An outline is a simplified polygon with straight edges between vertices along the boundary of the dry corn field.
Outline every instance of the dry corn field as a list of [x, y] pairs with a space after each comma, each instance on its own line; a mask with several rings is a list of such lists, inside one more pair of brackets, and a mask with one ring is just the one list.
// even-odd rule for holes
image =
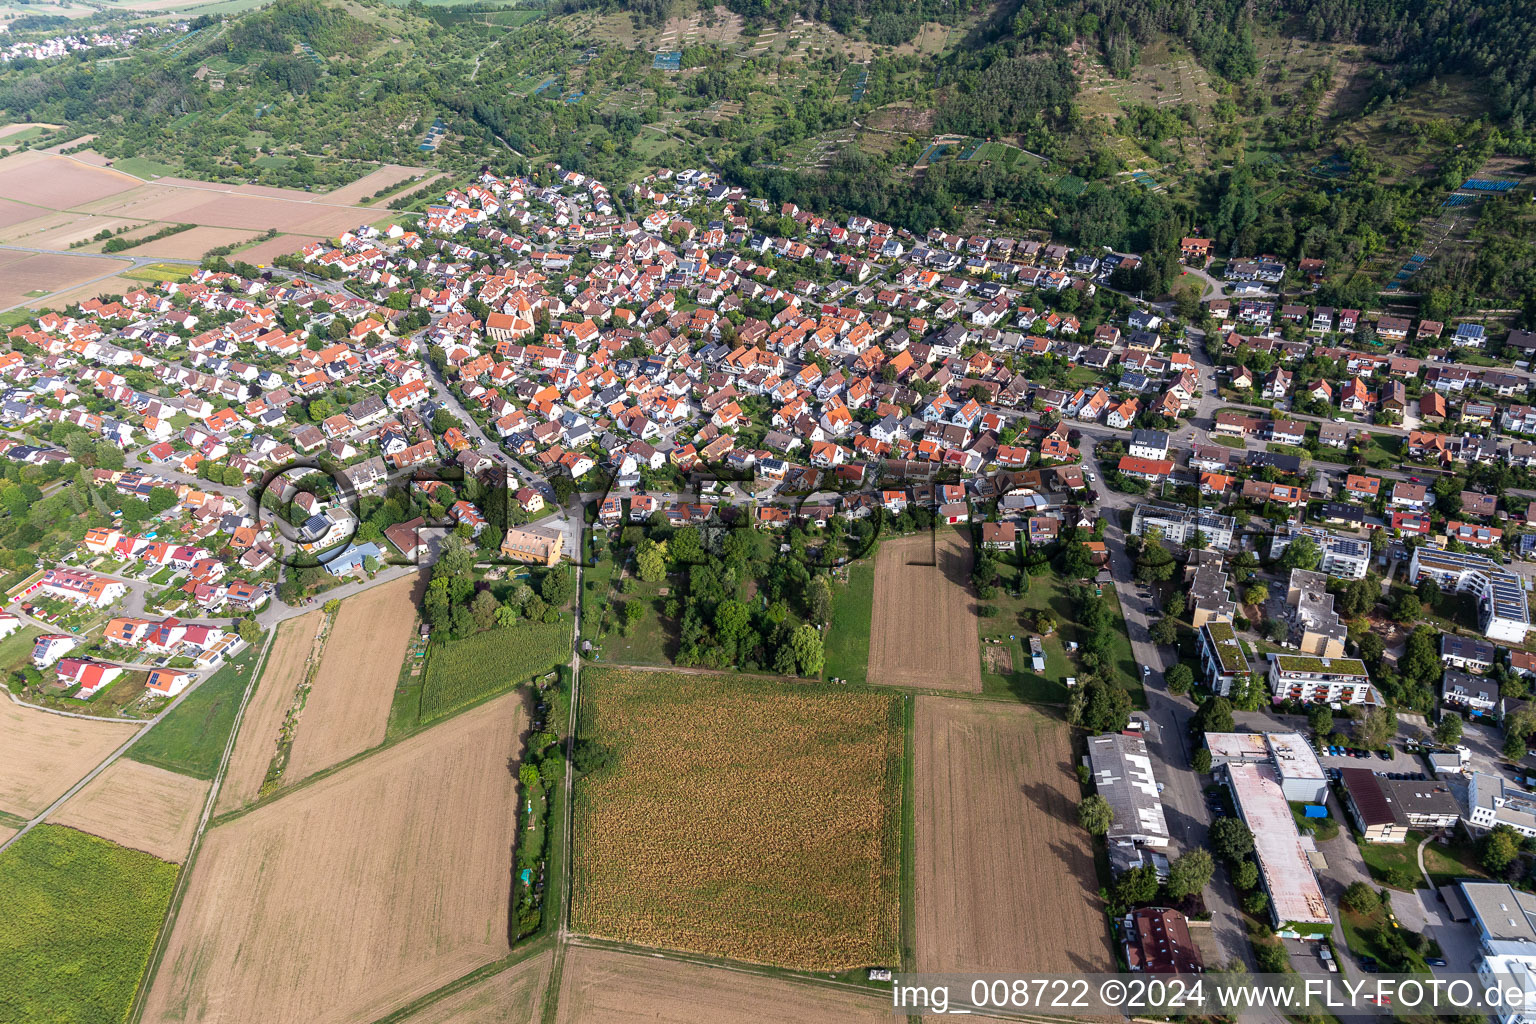
[[897, 959], [900, 775], [903, 740], [901, 697], [838, 688], [659, 672], [595, 669], [583, 673], [580, 732], [617, 752], [617, 766], [580, 781], [576, 790], [572, 925], [577, 932], [647, 945], [799, 969], [831, 970], [893, 962]]
[[951, 529], [940, 526], [936, 535], [928, 533], [882, 541], [877, 555], [867, 680], [872, 683], [971, 692], [981, 692], [979, 628], [975, 600], [970, 583], [973, 560], [972, 545]]
[[1021, 969], [1046, 973], [1098, 972], [1115, 969], [1097, 884], [1090, 837], [1076, 822], [1080, 788], [1073, 769], [1070, 729], [1062, 722], [1025, 707], [923, 695], [916, 700], [914, 751], [917, 970], [925, 972], [979, 972]]

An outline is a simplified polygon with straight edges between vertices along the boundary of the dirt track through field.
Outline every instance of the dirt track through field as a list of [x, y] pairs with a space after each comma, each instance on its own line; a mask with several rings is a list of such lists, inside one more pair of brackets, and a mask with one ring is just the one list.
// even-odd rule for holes
[[936, 537], [926, 533], [882, 542], [877, 556], [868, 673], [870, 683], [973, 692], [982, 691], [976, 602], [969, 583], [973, 559], [971, 545], [949, 529], [942, 527]]
[[289, 785], [383, 742], [394, 690], [410, 639], [416, 611], [411, 594], [419, 578], [412, 574], [342, 601], [305, 708], [301, 715], [285, 777]]
[[148, 997], [143, 1021], [350, 1024], [374, 1020], [506, 954], [513, 844], [516, 838], [516, 773], [507, 764], [518, 753], [525, 719], [520, 695], [510, 694], [455, 717], [307, 787], [206, 832], [169, 945]]
[[545, 952], [513, 966], [500, 973], [445, 998], [408, 1017], [405, 1024], [532, 1024], [539, 1020], [553, 958], [553, 952]]
[[181, 863], [188, 852], [210, 783], [126, 758], [120, 758], [48, 818], [52, 823], [69, 826], [174, 863]]
[[140, 727], [125, 723], [98, 722], [52, 714], [14, 704], [8, 697], [0, 697], [0, 810], [31, 819], [92, 770]]
[[1114, 970], [1115, 961], [1108, 942], [1089, 837], [1075, 820], [1080, 788], [1073, 770], [1070, 731], [1065, 724], [1026, 707], [925, 696], [917, 699], [914, 744], [917, 970], [925, 972], [1016, 971], [1063, 974]]
[[254, 694], [246, 711], [218, 799], [215, 813], [223, 813], [255, 802], [277, 747], [278, 735], [304, 671], [323, 613], [315, 611], [281, 624]]
[[887, 1024], [902, 1018], [892, 1016], [886, 997], [873, 992], [868, 994], [667, 959], [574, 946], [567, 951], [561, 982], [556, 1024], [632, 1024], [641, 1020], [672, 1024]]

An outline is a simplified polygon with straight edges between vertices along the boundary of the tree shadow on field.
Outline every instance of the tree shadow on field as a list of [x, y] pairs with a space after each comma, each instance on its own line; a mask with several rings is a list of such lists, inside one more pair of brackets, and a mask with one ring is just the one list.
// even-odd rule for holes
[[1070, 816], [1064, 812], [1065, 799], [1060, 791], [1042, 782], [1032, 782], [1020, 786], [1020, 789], [1040, 811], [1055, 819], [1076, 824], [1075, 816]]

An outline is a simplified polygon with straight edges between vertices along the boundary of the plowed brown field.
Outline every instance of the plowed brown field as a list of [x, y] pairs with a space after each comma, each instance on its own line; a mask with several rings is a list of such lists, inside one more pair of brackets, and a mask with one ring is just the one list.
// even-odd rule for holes
[[980, 661], [976, 601], [969, 583], [973, 559], [971, 544], [942, 526], [936, 538], [926, 533], [882, 542], [877, 556], [868, 673], [870, 683], [975, 692], [981, 692]]
[[261, 678], [246, 710], [216, 806], [217, 813], [236, 809], [256, 800], [277, 746], [278, 735], [303, 673], [323, 613], [318, 610], [280, 624]]
[[539, 1020], [553, 958], [552, 952], [545, 952], [439, 1001], [408, 1017], [405, 1024], [531, 1024]]
[[560, 988], [557, 1024], [631, 1024], [640, 1020], [670, 1024], [885, 1024], [902, 1018], [892, 1016], [886, 996], [769, 977], [679, 961], [573, 946], [567, 952]]
[[1073, 768], [1069, 727], [1024, 707], [925, 696], [917, 699], [914, 743], [917, 970], [924, 972], [1012, 971], [1062, 973], [1114, 971], [1115, 959], [1109, 947], [1089, 837], [1076, 821], [1080, 790]]
[[106, 168], [90, 166], [66, 157], [31, 151], [18, 153], [0, 160], [0, 196], [51, 209], [69, 209], [110, 196], [126, 192], [140, 185], [140, 181], [132, 176]]
[[453, 718], [295, 793], [291, 793], [206, 833], [166, 952], [147, 1000], [144, 1021], [339, 1024], [372, 1021], [509, 952], [508, 918], [516, 823], [516, 774], [507, 763], [518, 752], [525, 719], [520, 696], [511, 694]]
[[411, 593], [419, 578], [414, 574], [370, 589], [342, 602], [304, 710], [301, 715], [285, 777], [290, 784], [383, 742], [394, 690], [410, 639], [416, 611]]
[[54, 823], [69, 826], [173, 863], [181, 863], [187, 853], [211, 783], [122, 757], [63, 805], [59, 812], [48, 819]]
[[13, 704], [9, 697], [0, 697], [0, 809], [27, 818], [36, 815], [92, 770], [140, 727], [131, 724], [93, 721], [57, 715]]

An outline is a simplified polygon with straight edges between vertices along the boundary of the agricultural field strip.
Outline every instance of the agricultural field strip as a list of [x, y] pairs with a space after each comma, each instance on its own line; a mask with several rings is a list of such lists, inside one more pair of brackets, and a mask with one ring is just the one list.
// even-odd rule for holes
[[1033, 969], [1061, 973], [1109, 970], [1113, 966], [1089, 838], [1074, 819], [1079, 786], [1072, 768], [1071, 732], [1063, 722], [1016, 704], [958, 698], [919, 696], [915, 720], [914, 753], [917, 969], [926, 972], [999, 970], [1012, 961], [1029, 963]]
[[[273, 1018], [334, 1024], [378, 1017], [506, 955], [516, 778], [506, 765], [527, 722], [517, 698], [510, 694], [390, 747], [211, 830], [189, 875], [195, 876], [146, 1000], [145, 1021], [182, 1020], [194, 1009], [218, 1019], [223, 1010], [260, 1004], [272, 1007]], [[506, 813], [486, 813], [500, 804]]]
[[394, 687], [410, 641], [410, 628], [418, 614], [411, 594], [419, 579], [410, 574], [346, 599], [341, 604], [295, 735], [286, 774], [289, 784], [380, 744], [385, 738]]

